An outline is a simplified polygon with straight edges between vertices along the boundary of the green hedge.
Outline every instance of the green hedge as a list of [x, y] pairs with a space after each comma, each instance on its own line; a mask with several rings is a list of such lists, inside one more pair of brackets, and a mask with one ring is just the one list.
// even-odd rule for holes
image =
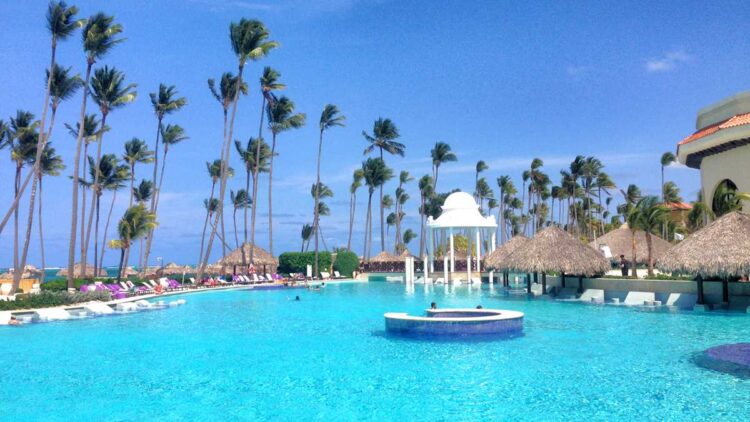
[[342, 276], [349, 277], [353, 277], [353, 272], [357, 270], [359, 266], [359, 260], [358, 256], [354, 253], [345, 249], [341, 249], [337, 251], [336, 259], [333, 265], [334, 270], [339, 271]]
[[[40, 286], [42, 291], [67, 291], [67, 280], [61, 278], [47, 281]], [[81, 285], [86, 284], [91, 284], [94, 282], [93, 279], [74, 279], [75, 286], [76, 290], [80, 289]]]
[[[288, 252], [280, 254], [279, 258], [279, 272], [284, 273], [306, 273], [306, 267], [308, 264], [314, 266], [315, 254], [314, 252]], [[330, 252], [319, 252], [319, 256], [318, 260], [319, 264], [319, 270], [326, 271], [331, 266], [332, 258]]]
[[0, 301], [0, 311], [18, 310], [69, 305], [96, 300], [101, 301], [108, 301], [112, 299], [109, 291], [101, 291], [86, 293], [77, 292], [73, 293], [50, 291], [44, 291], [37, 294], [25, 294], [16, 296], [16, 300], [12, 301]]

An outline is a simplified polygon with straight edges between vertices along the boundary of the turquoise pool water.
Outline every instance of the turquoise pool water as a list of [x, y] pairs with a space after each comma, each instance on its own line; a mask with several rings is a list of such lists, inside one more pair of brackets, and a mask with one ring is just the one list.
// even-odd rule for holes
[[[416, 286], [413, 291], [399, 283], [333, 284], [320, 291], [227, 291], [186, 295], [187, 305], [160, 311], [18, 327], [0, 327], [2, 350], [0, 369], [0, 419], [5, 420], [366, 420], [725, 420], [747, 420], [750, 416], [750, 380], [700, 368], [692, 363], [693, 354], [713, 345], [750, 340], [750, 318], [744, 315], [645, 312], [632, 309], [504, 298], [488, 290]], [[386, 336], [382, 313], [389, 311], [421, 312], [433, 300], [441, 306], [485, 306], [525, 311], [525, 335], [507, 341], [425, 341]], [[290, 300], [297, 293], [303, 298], [299, 303]]]

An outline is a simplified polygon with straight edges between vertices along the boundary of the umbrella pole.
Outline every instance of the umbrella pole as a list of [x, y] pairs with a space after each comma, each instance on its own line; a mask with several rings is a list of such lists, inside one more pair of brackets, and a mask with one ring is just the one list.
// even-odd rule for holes
[[728, 280], [728, 276], [725, 276], [722, 281], [722, 298], [723, 304], [729, 305], [729, 297]]
[[531, 276], [528, 272], [526, 275], [527, 293], [530, 294], [532, 293], [531, 288]]
[[547, 287], [546, 278], [546, 274], [544, 271], [542, 274], [542, 294], [545, 295], [547, 294]]
[[705, 304], [704, 299], [703, 280], [701, 275], [696, 276], [697, 290], [697, 304], [701, 305]]
[[578, 280], [578, 293], [583, 293], [583, 276], [581, 275], [579, 275]]
[[561, 272], [561, 288], [565, 289], [563, 288], [567, 287], [565, 285], [565, 272]]

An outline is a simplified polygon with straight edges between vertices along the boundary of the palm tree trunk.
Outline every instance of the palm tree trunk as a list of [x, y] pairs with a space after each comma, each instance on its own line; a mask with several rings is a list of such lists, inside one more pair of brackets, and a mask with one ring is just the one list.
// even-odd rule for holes
[[[80, 235], [80, 257], [84, 256], [85, 237], [86, 219], [85, 221], [86, 211], [86, 206], [87, 200], [86, 195], [87, 189], [85, 185], [81, 185], [81, 192], [82, 198], [81, 202]], [[83, 165], [82, 174], [85, 179], [87, 173], [88, 155], [88, 140], [84, 141], [83, 161]]]
[[42, 176], [39, 179], [39, 193], [38, 216], [39, 235], [40, 243], [40, 261], [41, 266], [40, 279], [40, 283], [44, 283], [45, 279], [45, 266], [44, 239], [43, 232], [42, 209], [43, 201]]
[[214, 196], [215, 185], [216, 183], [212, 183], [211, 193], [208, 202], [208, 206], [206, 210], [206, 216], [203, 227], [200, 247], [199, 264], [200, 265], [203, 256], [204, 250], [204, 245], [206, 232], [211, 213], [210, 210], [210, 205]]
[[[152, 184], [154, 191], [152, 195], [149, 208], [151, 213], [155, 213], [156, 201], [158, 194], [157, 176], [159, 160], [159, 149], [160, 137], [162, 129], [162, 116], [157, 116], [157, 132], [155, 137], [154, 158], [154, 163], [152, 179]], [[146, 237], [146, 247], [145, 251], [142, 251], [142, 258], [141, 267], [145, 269], [147, 267], [149, 248], [150, 241], [153, 235], [155, 228], [151, 228]]]
[[[81, 261], [82, 269], [83, 273], [85, 274], [89, 245], [93, 220], [94, 207], [98, 207], [99, 196], [101, 195], [101, 188], [99, 185], [99, 171], [101, 162], [103, 138], [104, 129], [106, 126], [107, 113], [102, 113], [101, 129], [98, 135], [97, 158], [95, 163], [94, 179], [92, 189], [91, 212], [90, 210], [88, 225], [86, 231], [86, 236], [84, 244], [84, 249]], [[96, 247], [97, 239], [95, 239], [94, 254], [96, 260], [97, 252]], [[97, 211], [97, 222], [98, 220], [98, 209]], [[96, 270], [96, 263], [95, 261], [94, 267]], [[96, 277], [96, 271], [94, 275]]]
[[117, 281], [118, 285], [121, 280], [122, 275], [123, 271], [123, 266], [125, 255], [126, 249], [124, 245], [120, 245], [122, 246], [120, 255], [120, 259], [117, 276]]
[[420, 249], [419, 256], [421, 259], [424, 255], [425, 242], [424, 238], [425, 226], [425, 221], [424, 223], [425, 218], [424, 214], [425, 202], [424, 194], [420, 193], [420, 205], [421, 203], [420, 210]]
[[[13, 264], [15, 273], [19, 272], [19, 259], [18, 255], [19, 239], [19, 233], [18, 229], [19, 223], [19, 211], [17, 206], [14, 212], [14, 237], [13, 260]], [[15, 180], [14, 185], [15, 195], [18, 195], [20, 190], [21, 165], [17, 163], [16, 168]], [[14, 276], [14, 280], [17, 276], [17, 274]], [[20, 270], [22, 273], [22, 268]], [[19, 281], [20, 284], [20, 278]]]
[[371, 206], [372, 200], [372, 195], [374, 193], [370, 190], [368, 198], [368, 207], [366, 220], [364, 252], [363, 255], [366, 260], [370, 257], [370, 249], [372, 233], [372, 226], [371, 222], [372, 218]]
[[268, 197], [269, 231], [269, 253], [273, 256], [273, 217], [272, 206], [273, 202], [272, 197], [272, 190], [273, 168], [273, 164], [275, 152], [276, 140], [276, 136], [275, 132], [272, 136], [272, 141], [271, 156], [269, 160], [269, 178], [268, 187], [269, 185]]
[[[158, 208], [165, 169], [166, 164], [167, 160], [168, 150], [168, 146], [166, 143], [164, 146], [164, 154], [162, 160], [162, 164], [159, 178], [158, 185], [155, 185], [155, 190], [152, 196], [152, 213], [156, 213]], [[147, 236], [146, 243], [146, 248], [144, 258], [147, 263], [150, 254], [153, 240], [155, 228], [151, 228]]]
[[105, 225], [104, 232], [102, 239], [102, 242], [100, 258], [100, 270], [103, 266], [103, 264], [106, 248], [106, 240], [108, 232], [108, 229], [113, 211], [114, 205], [116, 201], [117, 191], [116, 189], [113, 193], [112, 199]]
[[96, 217], [94, 239], [94, 272], [93, 276], [97, 278], [101, 264], [98, 260], [98, 242], [99, 238], [98, 235], [99, 231], [100, 211], [100, 200], [102, 193], [98, 193], [96, 196], [95, 206], [96, 208]]
[[347, 250], [351, 251], [351, 243], [353, 228], [355, 210], [356, 202], [356, 193], [352, 193], [350, 196], [350, 202], [349, 225], [349, 229], [347, 245]]
[[318, 274], [319, 264], [318, 260], [319, 246], [318, 222], [319, 216], [319, 209], [318, 211], [320, 192], [320, 165], [322, 153], [323, 135], [323, 129], [321, 128], [319, 136], [319, 144], [316, 171], [316, 181], [314, 203], [314, 211], [313, 226], [315, 237], [315, 246], [314, 269], [314, 274]]
[[[246, 245], [248, 240], [248, 206], [245, 206], [243, 210], [244, 233], [243, 242], [241, 249], [242, 265], [243, 267], [247, 267]], [[250, 192], [249, 184], [250, 184], [251, 171], [248, 169], [246, 172], [246, 178], [245, 191], [249, 196]], [[254, 203], [249, 205], [254, 207]]]
[[239, 242], [237, 230], [236, 213], [237, 209], [235, 208], [234, 207], [233, 216], [234, 234], [236, 246], [236, 248], [239, 248]]
[[631, 228], [631, 237], [632, 259], [631, 265], [632, 269], [632, 277], [637, 280], [637, 267], [636, 244], [636, 232], [635, 228]]
[[10, 218], [14, 213], [20, 201], [21, 193], [25, 191], [25, 190], [32, 178], [33, 173], [29, 172], [23, 182], [20, 189], [19, 193], [15, 194], [15, 198], [5, 215], [0, 223], [0, 234], [2, 233]]
[[651, 233], [647, 230], [645, 233], [646, 241], [647, 245], [648, 261], [648, 276], [651, 277], [654, 275], [653, 268], [654, 270], [654, 265], [652, 251], [652, 237]]
[[258, 184], [260, 168], [259, 167], [260, 164], [261, 144], [263, 129], [264, 116], [266, 103], [266, 99], [265, 95], [261, 95], [262, 99], [262, 102], [260, 110], [260, 118], [258, 140], [256, 147], [255, 159], [253, 175], [253, 187], [252, 204], [253, 208], [251, 214], [251, 228], [250, 233], [251, 239], [250, 243], [251, 247], [250, 252], [250, 263], [254, 262], [255, 229], [256, 216]]

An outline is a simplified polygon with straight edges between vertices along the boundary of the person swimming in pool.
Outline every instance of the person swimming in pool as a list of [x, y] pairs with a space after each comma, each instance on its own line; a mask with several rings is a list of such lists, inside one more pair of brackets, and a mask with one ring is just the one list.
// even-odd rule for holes
[[295, 301], [301, 301], [300, 296], [295, 296], [294, 302]]
[[18, 326], [22, 324], [21, 323], [15, 316], [11, 316], [9, 322], [8, 320], [8, 325]]
[[437, 309], [437, 305], [436, 302], [431, 302], [431, 309]]

